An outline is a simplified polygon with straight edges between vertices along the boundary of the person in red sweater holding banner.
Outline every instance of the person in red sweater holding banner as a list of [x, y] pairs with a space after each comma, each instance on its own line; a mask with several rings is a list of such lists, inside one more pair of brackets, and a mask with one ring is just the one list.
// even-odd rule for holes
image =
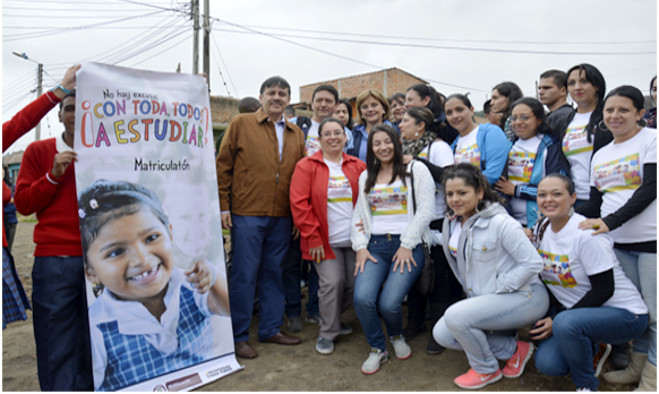
[[[21, 110], [2, 126], [2, 138], [3, 154], [17, 140], [35, 127], [40, 120], [66, 95], [61, 88], [57, 87], [50, 91], [46, 92]], [[3, 330], [7, 324], [15, 321], [28, 319], [26, 311], [30, 307], [28, 299], [15, 268], [14, 261], [9, 249], [4, 226], [3, 227]], [[74, 65], [69, 68], [59, 86], [72, 88], [75, 84], [75, 72], [79, 69], [80, 65]], [[3, 206], [10, 201], [11, 189], [3, 181]]]
[[38, 221], [34, 231], [35, 259], [32, 275], [33, 283], [32, 299], [34, 332], [37, 351], [37, 363], [40, 387], [44, 391], [72, 391], [93, 389], [87, 311], [81, 243], [79, 229], [74, 167], [76, 154], [73, 150], [75, 115], [75, 70], [67, 70], [68, 79], [56, 88], [64, 93], [60, 105], [59, 118], [66, 130], [58, 137], [34, 142], [28, 146], [24, 154], [16, 185], [15, 202], [18, 212], [24, 215], [35, 213]]

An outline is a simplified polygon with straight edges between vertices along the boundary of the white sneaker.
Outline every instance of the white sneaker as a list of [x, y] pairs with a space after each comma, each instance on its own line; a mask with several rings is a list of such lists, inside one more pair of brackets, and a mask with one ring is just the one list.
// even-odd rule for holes
[[409, 358], [411, 355], [411, 350], [410, 346], [406, 343], [405, 339], [402, 335], [398, 335], [390, 338], [392, 345], [393, 345], [395, 354], [398, 359], [403, 360]]
[[384, 351], [375, 348], [371, 348], [368, 359], [362, 364], [361, 372], [368, 375], [376, 373], [379, 369], [382, 362], [388, 361], [388, 353], [386, 350]]

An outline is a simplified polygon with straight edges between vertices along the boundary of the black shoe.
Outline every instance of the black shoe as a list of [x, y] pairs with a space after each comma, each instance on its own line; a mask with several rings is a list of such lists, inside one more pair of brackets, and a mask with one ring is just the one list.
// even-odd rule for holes
[[438, 355], [442, 353], [443, 351], [447, 349], [437, 343], [432, 336], [431, 336], [428, 342], [426, 349], [427, 354], [432, 355]]
[[418, 335], [419, 334], [427, 331], [425, 324], [417, 325], [409, 324], [404, 328], [403, 333], [404, 338], [408, 341], [412, 339]]

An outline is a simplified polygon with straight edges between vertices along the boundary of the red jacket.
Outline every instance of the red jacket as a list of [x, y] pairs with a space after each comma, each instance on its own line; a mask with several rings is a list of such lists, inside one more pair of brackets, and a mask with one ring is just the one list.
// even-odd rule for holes
[[[55, 106], [61, 101], [53, 92], [49, 91], [39, 97], [20, 111], [10, 120], [2, 124], [2, 149], [3, 153], [17, 140], [37, 125], [42, 118]], [[3, 217], [3, 246], [7, 248], [8, 244], [6, 238]], [[3, 184], [3, 207], [4, 205], [4, 195], [6, 192]], [[7, 186], [7, 190], [11, 191]]]
[[[326, 259], [332, 259], [336, 258], [330, 246], [327, 213], [327, 189], [329, 181], [329, 169], [323, 160], [322, 151], [318, 151], [314, 155], [305, 158], [297, 163], [291, 182], [290, 195], [291, 210], [294, 223], [301, 233], [301, 251], [304, 259], [311, 260], [308, 249], [323, 245]], [[365, 163], [355, 157], [343, 153], [342, 171], [348, 179], [352, 188], [353, 208], [358, 196], [358, 182], [359, 176], [366, 168]]]
[[57, 151], [55, 138], [32, 142], [24, 153], [16, 185], [14, 200], [18, 212], [24, 215], [35, 213], [38, 221], [34, 231], [34, 242], [36, 243], [35, 256], [82, 256], [82, 250], [80, 237], [74, 163], [69, 166], [63, 176], [57, 179], [50, 175], [50, 181], [46, 175], [52, 169], [55, 155]]

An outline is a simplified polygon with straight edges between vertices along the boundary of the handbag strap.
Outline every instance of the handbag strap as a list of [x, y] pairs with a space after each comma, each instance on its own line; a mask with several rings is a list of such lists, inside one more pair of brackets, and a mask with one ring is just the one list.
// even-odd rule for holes
[[414, 184], [414, 180], [413, 171], [414, 159], [411, 163], [410, 168], [410, 176], [412, 192], [413, 208], [413, 212], [415, 215], [416, 211], [416, 202]]

